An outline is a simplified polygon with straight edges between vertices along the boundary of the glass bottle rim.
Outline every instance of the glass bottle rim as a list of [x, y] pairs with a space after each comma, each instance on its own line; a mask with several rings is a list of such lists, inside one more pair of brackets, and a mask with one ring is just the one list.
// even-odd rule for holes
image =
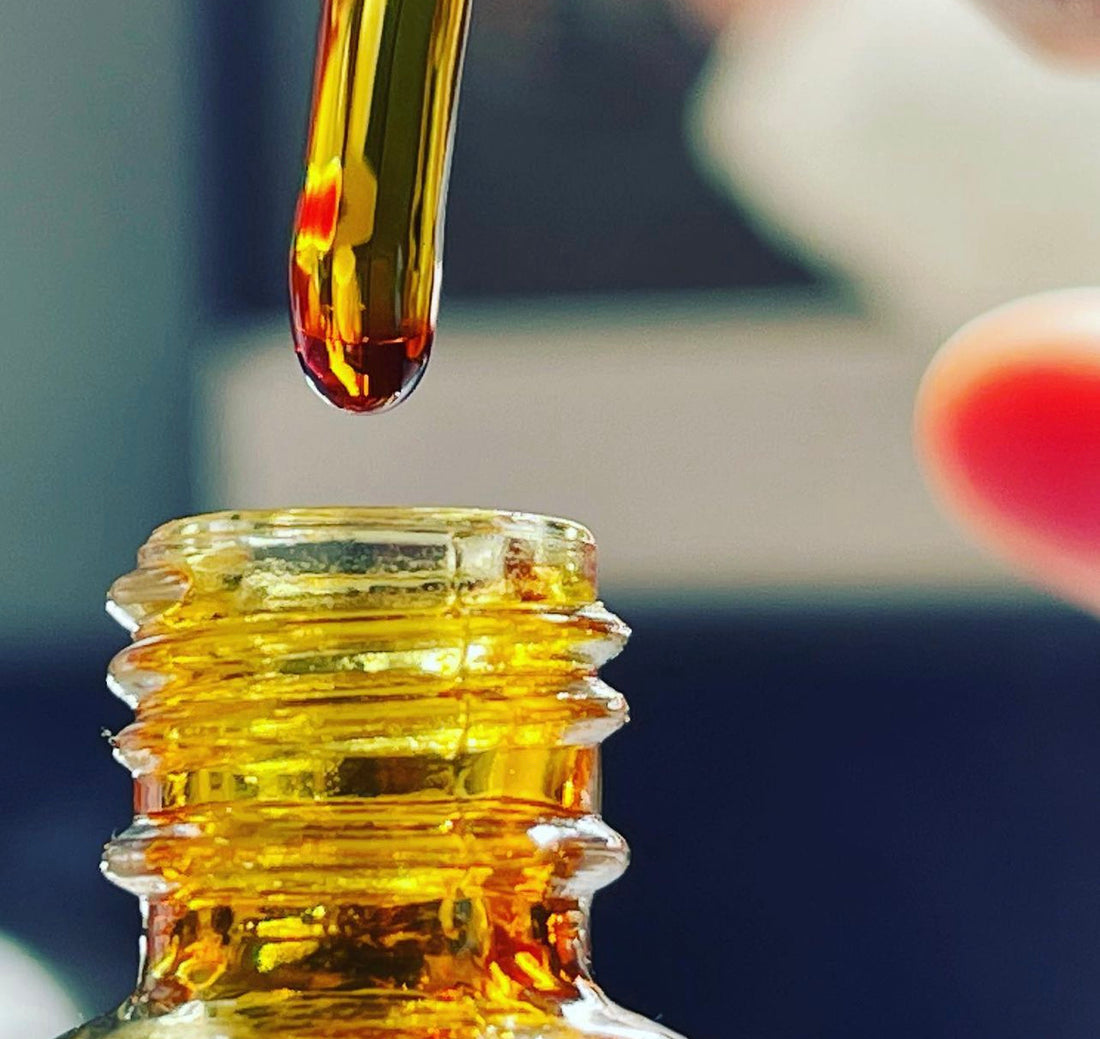
[[350, 616], [377, 613], [502, 609], [576, 611], [597, 602], [598, 588], [595, 541], [589, 530], [573, 521], [527, 513], [477, 508], [411, 506], [302, 508], [217, 512], [174, 520], [157, 528], [138, 553], [138, 569], [115, 582], [109, 594], [108, 611], [132, 632], [151, 634], [165, 626], [191, 626], [229, 618], [305, 614]]
[[497, 534], [525, 540], [555, 540], [595, 545], [594, 536], [588, 528], [570, 519], [528, 512], [478, 507], [418, 506], [329, 506], [215, 511], [171, 520], [155, 528], [143, 549], [177, 550], [202, 547], [204, 542], [222, 540], [236, 536], [263, 535], [287, 541], [313, 532], [328, 534], [340, 532], [364, 535], [393, 533], [467, 536], [481, 534]]

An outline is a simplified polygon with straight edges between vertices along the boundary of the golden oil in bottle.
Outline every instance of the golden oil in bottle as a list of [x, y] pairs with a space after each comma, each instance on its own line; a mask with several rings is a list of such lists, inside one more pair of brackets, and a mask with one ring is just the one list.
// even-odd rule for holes
[[599, 743], [627, 719], [624, 699], [600, 680], [596, 670], [621, 648], [629, 632], [597, 599], [595, 546], [587, 530], [565, 520], [477, 510], [337, 509], [209, 515], [159, 528], [140, 552], [138, 569], [114, 584], [109, 609], [133, 631], [134, 642], [112, 661], [109, 684], [135, 711], [135, 721], [114, 738], [116, 755], [135, 777], [135, 822], [106, 847], [107, 876], [140, 897], [146, 923], [140, 984], [119, 1011], [73, 1032], [69, 1038], [197, 1039], [362, 1037], [609, 1036], [670, 1039], [672, 1033], [616, 1007], [597, 989], [589, 970], [588, 912], [592, 894], [626, 867], [626, 845], [599, 817]]

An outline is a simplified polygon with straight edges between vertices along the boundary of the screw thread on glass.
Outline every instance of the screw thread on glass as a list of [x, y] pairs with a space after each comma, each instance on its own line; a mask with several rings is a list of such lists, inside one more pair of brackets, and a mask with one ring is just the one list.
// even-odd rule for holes
[[109, 684], [135, 711], [135, 721], [115, 737], [115, 754], [135, 778], [135, 823], [106, 847], [106, 875], [141, 898], [146, 924], [140, 985], [119, 1012], [73, 1035], [206, 1036], [393, 1034], [470, 1037], [491, 1033], [671, 1035], [607, 1002], [589, 976], [588, 911], [591, 895], [626, 867], [626, 844], [599, 817], [599, 743], [626, 720], [626, 702], [595, 674], [623, 645], [628, 629], [596, 599], [595, 548], [588, 531], [565, 521], [489, 511], [337, 509], [215, 515], [180, 521], [157, 530], [139, 555], [139, 569], [113, 586], [109, 609], [136, 637], [112, 662]]

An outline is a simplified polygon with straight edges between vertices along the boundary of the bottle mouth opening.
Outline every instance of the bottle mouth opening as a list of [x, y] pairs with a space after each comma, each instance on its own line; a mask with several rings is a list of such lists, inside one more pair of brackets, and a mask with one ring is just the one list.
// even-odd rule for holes
[[394, 533], [455, 536], [494, 535], [533, 542], [596, 545], [592, 533], [580, 524], [567, 519], [531, 513], [485, 508], [445, 506], [333, 506], [329, 507], [296, 507], [266, 510], [226, 510], [177, 519], [157, 527], [141, 551], [170, 550], [182, 551], [237, 537], [268, 537], [288, 541], [347, 535], [368, 541], [373, 534], [381, 541]]
[[138, 569], [115, 582], [109, 594], [108, 611], [133, 632], [147, 634], [197, 623], [293, 612], [322, 618], [355, 615], [526, 609], [573, 612], [597, 601], [596, 546], [590, 531], [566, 519], [510, 511], [448, 507], [334, 507], [222, 512], [175, 520], [158, 528], [138, 553]]

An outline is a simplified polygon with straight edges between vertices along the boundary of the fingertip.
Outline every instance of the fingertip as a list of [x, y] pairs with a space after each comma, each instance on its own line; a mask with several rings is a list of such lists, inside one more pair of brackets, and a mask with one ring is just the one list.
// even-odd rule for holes
[[914, 449], [930, 487], [948, 513], [985, 546], [1037, 581], [1092, 607], [1100, 609], [1100, 289], [1083, 289], [1048, 293], [1013, 303], [976, 319], [951, 338], [934, 358], [918, 392], [914, 420]]
[[1076, 0], [1068, 3], [1063, 0], [980, 0], [1020, 43], [1041, 58], [1052, 63], [1072, 68], [1091, 69], [1100, 64], [1100, 4], [1093, 0]]

